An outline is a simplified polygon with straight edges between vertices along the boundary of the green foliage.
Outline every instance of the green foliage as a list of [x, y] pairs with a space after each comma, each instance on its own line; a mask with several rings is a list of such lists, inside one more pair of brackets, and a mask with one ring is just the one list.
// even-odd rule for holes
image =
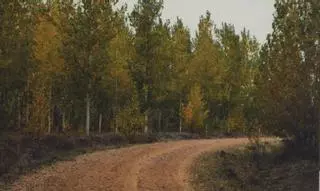
[[144, 124], [144, 118], [143, 114], [138, 110], [140, 110], [138, 100], [136, 95], [137, 94], [133, 95], [126, 107], [120, 110], [120, 111], [115, 118], [115, 123], [119, 123], [117, 125], [119, 129], [119, 132], [123, 134], [128, 137], [135, 135], [138, 132], [142, 132], [143, 122]]
[[273, 24], [273, 33], [268, 36], [266, 44], [262, 47], [261, 58], [262, 64], [260, 68], [259, 80], [257, 82], [257, 101], [260, 106], [260, 121], [266, 131], [283, 136], [299, 136], [304, 133], [311, 134], [315, 133], [319, 123], [319, 110], [317, 88], [319, 81], [319, 72], [317, 68], [318, 64], [316, 60], [319, 56], [318, 51], [318, 46], [316, 42], [320, 39], [315, 26], [319, 26], [318, 18], [320, 14], [315, 7], [319, 7], [319, 3], [315, 3], [312, 1], [304, 1], [277, 1], [275, 5], [276, 11]]
[[[216, 25], [209, 11], [200, 18], [195, 38], [191, 39], [191, 32], [178, 17], [174, 24], [161, 18], [163, 0], [139, 0], [130, 14], [126, 15], [126, 6], [116, 9], [118, 1], [101, 1], [81, 0], [77, 5], [70, 1], [36, 1], [14, 0], [0, 2], [0, 125], [12, 131], [15, 127], [21, 131], [26, 130], [36, 133], [70, 131], [84, 131], [85, 125], [87, 134], [95, 130], [120, 132], [127, 135], [139, 132], [144, 124], [144, 131], [182, 131], [205, 127], [211, 132], [218, 131], [239, 131], [255, 137], [260, 131], [277, 135], [302, 137], [314, 133], [319, 123], [319, 55], [319, 4], [312, 0], [276, 1], [273, 31], [268, 37], [266, 43], [261, 46], [248, 30], [244, 28], [238, 35], [233, 24]], [[310, 140], [316, 139], [311, 136]]]
[[158, 42], [156, 38], [157, 33], [156, 29], [156, 22], [159, 18], [163, 3], [162, 1], [154, 0], [149, 0], [145, 1], [139, 0], [129, 18], [130, 18], [131, 24], [135, 30], [135, 48], [137, 55], [135, 61], [131, 67], [136, 83], [139, 95], [140, 101], [143, 105], [144, 110], [150, 109], [151, 102], [150, 97], [152, 96], [152, 92], [153, 80], [155, 76], [156, 68], [155, 70], [157, 59], [157, 52], [156, 50], [158, 46], [157, 44]]
[[188, 97], [188, 103], [184, 109], [184, 117], [185, 123], [191, 130], [192, 131], [197, 128], [204, 128], [204, 121], [207, 117], [207, 112], [204, 104], [200, 86], [198, 85], [194, 85], [196, 86], [192, 87], [190, 93]]

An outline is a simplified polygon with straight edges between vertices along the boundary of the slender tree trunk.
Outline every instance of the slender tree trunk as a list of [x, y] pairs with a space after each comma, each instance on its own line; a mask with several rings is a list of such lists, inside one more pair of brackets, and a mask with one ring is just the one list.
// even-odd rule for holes
[[52, 126], [51, 119], [51, 115], [52, 117], [51, 113], [51, 109], [52, 95], [52, 86], [50, 86], [49, 93], [49, 101], [48, 116], [48, 132], [46, 133], [50, 134], [51, 132], [51, 124]]
[[115, 122], [115, 132], [117, 135], [119, 131], [118, 130], [118, 116], [119, 112], [118, 101], [118, 76], [116, 72], [116, 77], [115, 88], [116, 92], [115, 90], [116, 94], [115, 97], [116, 101], [115, 110], [116, 115]]
[[90, 134], [90, 100], [89, 93], [87, 93], [86, 100], [86, 135], [89, 136]]
[[51, 134], [51, 127], [52, 125], [51, 120], [52, 122], [51, 117], [51, 108], [49, 108], [48, 119], [48, 134]]
[[64, 131], [66, 128], [66, 123], [65, 116], [65, 112], [63, 112], [62, 115], [62, 130]]
[[205, 126], [205, 136], [207, 137], [208, 132], [207, 123]]
[[29, 120], [29, 108], [28, 99], [27, 101], [26, 107], [25, 120], [27, 126], [28, 126]]
[[[86, 97], [86, 135], [89, 136], [90, 134], [90, 103], [91, 105], [90, 100], [91, 102], [89, 92], [91, 89], [91, 82], [89, 78], [88, 84], [88, 88], [87, 92], [88, 90]], [[89, 68], [92, 64], [92, 56], [90, 52], [88, 59], [89, 57]]]
[[18, 99], [18, 110], [17, 108], [18, 112], [17, 110], [18, 114], [18, 121], [17, 124], [18, 122], [17, 126], [18, 124], [18, 129], [21, 130], [21, 105], [20, 94], [19, 92]]
[[118, 134], [119, 130], [118, 132], [118, 117], [116, 115], [115, 124], [115, 134]]
[[62, 118], [63, 117], [60, 109], [57, 105], [55, 105], [53, 111], [53, 122], [55, 129], [57, 133], [61, 133], [63, 127], [63, 123]]
[[46, 121], [47, 115], [42, 115], [40, 111], [40, 124], [39, 135], [41, 132], [41, 135], [44, 131], [45, 133], [46, 125]]
[[[148, 108], [145, 112], [145, 120], [144, 133], [147, 134], [148, 132], [148, 124], [149, 120], [148, 119], [149, 110]], [[145, 95], [145, 101], [147, 104], [148, 98], [148, 90], [146, 90]]]
[[119, 133], [118, 126], [119, 125], [116, 125], [115, 132], [115, 134], [118, 134]]
[[145, 134], [148, 133], [148, 111], [146, 111], [145, 116], [145, 121], [144, 132]]
[[27, 86], [26, 86], [24, 91], [23, 93], [23, 97], [25, 97], [25, 99], [23, 101], [24, 105], [25, 103], [25, 108], [24, 108], [25, 110], [23, 111], [24, 117], [24, 123], [26, 128], [28, 125], [28, 121], [29, 123], [28, 118], [29, 110], [28, 106], [29, 108], [28, 103], [28, 89], [29, 85], [27, 82]]
[[161, 130], [159, 131], [163, 130], [161, 128], [161, 120], [162, 114], [161, 110], [159, 110], [158, 117], [158, 131]]
[[99, 117], [99, 134], [101, 134], [102, 130], [102, 115], [100, 112]]

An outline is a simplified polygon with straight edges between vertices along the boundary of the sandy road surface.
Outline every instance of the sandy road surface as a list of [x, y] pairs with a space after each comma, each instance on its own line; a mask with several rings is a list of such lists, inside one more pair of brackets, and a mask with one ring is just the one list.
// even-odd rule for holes
[[193, 160], [203, 152], [211, 150], [217, 150], [247, 143], [247, 139], [220, 139], [216, 140], [202, 140], [182, 141], [152, 144], [148, 145], [139, 145], [125, 148], [103, 151], [80, 156], [71, 161], [60, 162], [50, 167], [44, 168], [36, 173], [25, 176], [14, 184], [13, 190], [30, 190], [61, 191], [93, 191], [97, 190], [110, 191], [159, 191], [163, 190], [170, 191], [186, 191], [191, 190], [188, 184], [189, 176], [189, 168]]

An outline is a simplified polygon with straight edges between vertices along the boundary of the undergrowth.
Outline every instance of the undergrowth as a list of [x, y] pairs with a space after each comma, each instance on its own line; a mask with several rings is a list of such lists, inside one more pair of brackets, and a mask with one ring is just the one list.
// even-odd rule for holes
[[200, 157], [193, 167], [193, 178], [192, 183], [195, 190], [209, 191], [273, 191], [282, 190], [299, 191], [304, 190], [313, 191], [317, 191], [317, 156], [315, 150], [297, 145], [293, 146], [292, 142], [288, 141], [281, 144], [275, 144], [265, 143], [259, 146], [255, 145], [250, 145], [240, 148], [212, 153], [207, 153]]

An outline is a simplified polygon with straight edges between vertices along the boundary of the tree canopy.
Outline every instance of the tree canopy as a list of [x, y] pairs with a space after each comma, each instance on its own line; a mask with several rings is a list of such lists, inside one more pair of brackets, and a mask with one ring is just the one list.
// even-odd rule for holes
[[163, 19], [161, 15], [163, 0], [139, 0], [130, 14], [125, 7], [117, 8], [118, 1], [100, 1], [82, 0], [76, 4], [71, 1], [37, 1], [14, 0], [0, 2], [0, 131], [25, 131], [38, 134], [59, 133], [67, 131], [84, 133], [97, 132], [101, 133], [113, 131], [126, 134], [164, 131], [221, 132], [239, 132], [251, 135], [261, 131], [268, 134], [299, 137], [303, 136], [312, 137], [319, 125], [320, 86], [319, 50], [320, 4], [315, 0], [276, 1], [272, 33], [268, 35], [264, 44], [260, 44], [248, 29], [243, 29], [238, 35], [233, 24], [227, 23], [215, 23], [210, 12], [206, 12], [200, 18], [195, 38], [191, 37], [191, 32], [180, 17], [173, 21]]

